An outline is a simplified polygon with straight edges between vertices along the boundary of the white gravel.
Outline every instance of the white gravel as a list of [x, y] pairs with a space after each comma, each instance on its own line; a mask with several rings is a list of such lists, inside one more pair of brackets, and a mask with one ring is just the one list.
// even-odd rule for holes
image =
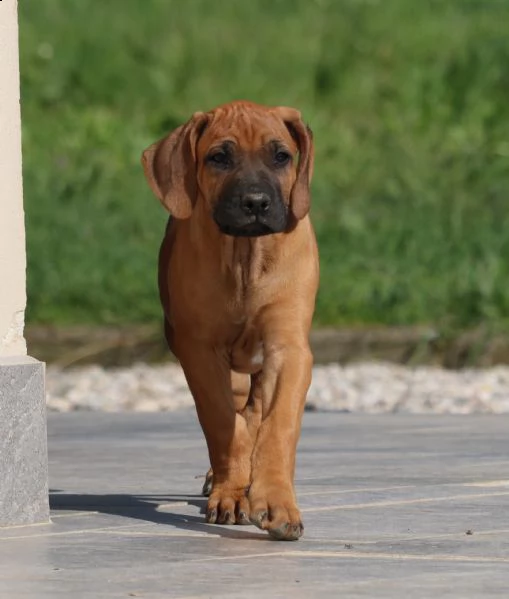
[[[502, 366], [483, 370], [450, 371], [432, 367], [411, 368], [385, 363], [362, 363], [345, 366], [334, 364], [315, 367], [307, 402], [308, 408], [320, 410], [377, 413], [390, 413], [397, 412], [451, 414], [489, 413], [509, 413], [509, 367]], [[194, 406], [181, 367], [174, 364], [155, 365], [137, 364], [129, 368], [105, 369], [99, 366], [92, 366], [63, 370], [51, 366], [47, 367], [47, 405], [50, 410], [62, 412], [76, 410], [129, 411], [144, 412], [171, 411]]]

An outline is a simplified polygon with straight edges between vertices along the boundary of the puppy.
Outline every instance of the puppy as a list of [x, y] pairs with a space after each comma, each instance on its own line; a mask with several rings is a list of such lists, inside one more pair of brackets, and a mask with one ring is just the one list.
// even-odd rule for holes
[[211, 466], [211, 487], [206, 516], [207, 522], [221, 524], [254, 524], [279, 540], [299, 539], [303, 528], [294, 490], [295, 456], [307, 390], [311, 381], [312, 357], [308, 340], [318, 283], [318, 251], [309, 215], [313, 154], [312, 134], [297, 110], [286, 107], [268, 107], [238, 100], [207, 112], [195, 113], [189, 121], [145, 150], [141, 159], [150, 188], [171, 214], [159, 255], [159, 286], [168, 345], [183, 367], [207, 442]]

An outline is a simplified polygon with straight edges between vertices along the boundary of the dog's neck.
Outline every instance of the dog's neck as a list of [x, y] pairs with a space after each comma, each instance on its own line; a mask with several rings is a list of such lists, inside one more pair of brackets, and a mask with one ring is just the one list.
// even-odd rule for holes
[[226, 276], [232, 276], [238, 291], [243, 293], [251, 287], [257, 285], [260, 280], [270, 267], [270, 262], [271, 250], [274, 245], [274, 239], [270, 239], [273, 236], [255, 237], [234, 237], [226, 235], [221, 235], [221, 271]]
[[277, 238], [283, 234], [268, 235], [257, 237], [237, 237], [224, 234], [220, 231], [215, 223], [211, 223], [210, 227], [203, 227], [203, 222], [211, 218], [201, 201], [195, 208], [195, 212], [187, 223], [189, 227], [189, 237], [192, 243], [200, 247], [200, 253], [206, 254], [212, 251], [216, 254], [218, 275], [233, 278], [236, 287], [244, 290], [257, 283], [270, 268], [277, 250]]

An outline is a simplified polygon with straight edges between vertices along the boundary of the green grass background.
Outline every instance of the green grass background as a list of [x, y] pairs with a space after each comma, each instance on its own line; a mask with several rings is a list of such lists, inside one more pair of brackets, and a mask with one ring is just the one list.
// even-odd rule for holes
[[100, 2], [77, 0], [19, 0], [20, 26], [25, 205], [27, 214], [29, 323], [109, 323], [148, 322], [161, 319], [155, 284], [156, 254], [167, 216], [145, 184], [139, 162], [141, 149], [198, 111], [235, 98], [299, 107], [314, 131], [317, 151], [312, 214], [319, 240], [322, 274], [315, 322], [319, 325], [430, 324], [444, 328], [465, 328], [483, 324], [504, 329], [509, 321], [509, 5], [506, 0], [235, 0], [111, 0]]

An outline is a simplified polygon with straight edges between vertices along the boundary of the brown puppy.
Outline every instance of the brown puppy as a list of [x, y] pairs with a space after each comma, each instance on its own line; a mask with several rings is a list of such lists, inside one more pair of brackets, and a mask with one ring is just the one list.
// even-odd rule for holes
[[318, 255], [314, 233], [308, 216], [313, 162], [312, 132], [303, 124], [299, 111], [284, 107], [273, 108], [240, 101], [218, 107], [210, 112], [194, 114], [190, 121], [144, 151], [142, 161], [149, 186], [172, 215], [159, 254], [159, 289], [165, 317], [165, 332], [170, 347], [184, 370], [207, 442], [213, 478], [206, 519], [213, 524], [254, 523], [277, 539], [292, 540], [300, 537], [303, 529], [293, 486], [296, 449], [306, 394], [311, 380], [312, 359], [308, 339], [318, 282]]

